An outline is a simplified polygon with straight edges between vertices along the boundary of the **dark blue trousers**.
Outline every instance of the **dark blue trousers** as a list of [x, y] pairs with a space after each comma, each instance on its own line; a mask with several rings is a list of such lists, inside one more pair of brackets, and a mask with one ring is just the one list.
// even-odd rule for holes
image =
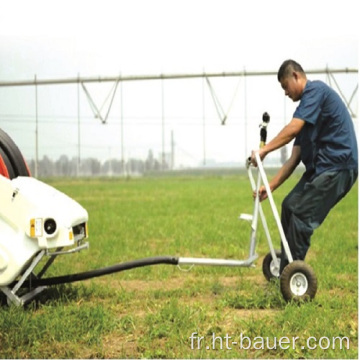
[[[329, 171], [322, 173], [310, 181], [304, 175], [290, 193], [284, 199], [282, 205], [281, 222], [294, 260], [304, 260], [307, 252], [310, 246], [310, 239], [315, 229], [319, 227], [326, 217], [329, 212], [349, 191], [357, 179], [357, 171], [351, 170], [343, 170], [339, 171]], [[282, 246], [281, 262], [280, 267], [280, 273], [288, 263], [286, 255]]]

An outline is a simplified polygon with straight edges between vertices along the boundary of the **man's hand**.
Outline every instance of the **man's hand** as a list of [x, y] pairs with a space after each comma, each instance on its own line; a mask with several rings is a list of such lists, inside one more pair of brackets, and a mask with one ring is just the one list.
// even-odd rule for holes
[[266, 151], [265, 153], [264, 148], [260, 148], [259, 150], [253, 150], [251, 156], [251, 164], [255, 166], [255, 167], [257, 166], [257, 162], [255, 156], [256, 153], [260, 153], [259, 154], [261, 161], [265, 158], [266, 154]]
[[[258, 194], [259, 194], [259, 198], [260, 202], [268, 198], [268, 196], [267, 192], [265, 188], [265, 186], [261, 186], [259, 189]], [[256, 196], [256, 191], [254, 191], [253, 193], [253, 197], [255, 200]]]
[[[293, 118], [290, 123], [283, 128], [278, 135], [263, 147], [258, 150], [259, 155], [261, 160], [263, 160], [267, 154], [273, 151], [278, 149], [287, 144], [292, 140], [298, 135], [305, 124], [304, 120], [296, 118]], [[255, 151], [253, 151], [251, 157], [251, 164], [257, 166], [255, 155]]]

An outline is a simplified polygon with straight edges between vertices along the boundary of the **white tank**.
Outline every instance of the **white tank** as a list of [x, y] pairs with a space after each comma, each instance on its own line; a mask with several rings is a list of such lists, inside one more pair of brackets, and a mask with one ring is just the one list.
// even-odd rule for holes
[[12, 283], [18, 276], [22, 274], [34, 257], [43, 249], [49, 250], [53, 249], [71, 247], [81, 242], [87, 235], [88, 213], [80, 204], [63, 193], [48, 185], [32, 177], [18, 177], [11, 180], [0, 175], [0, 287]]

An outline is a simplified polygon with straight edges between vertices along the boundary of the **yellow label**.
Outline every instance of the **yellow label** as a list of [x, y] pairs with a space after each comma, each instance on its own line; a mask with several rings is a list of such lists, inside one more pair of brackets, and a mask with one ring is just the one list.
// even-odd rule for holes
[[42, 218], [32, 218], [34, 219], [30, 219], [30, 236], [34, 238], [37, 237], [41, 237], [43, 234], [43, 222]]
[[31, 237], [35, 237], [35, 219], [31, 219], [30, 222], [30, 235]]

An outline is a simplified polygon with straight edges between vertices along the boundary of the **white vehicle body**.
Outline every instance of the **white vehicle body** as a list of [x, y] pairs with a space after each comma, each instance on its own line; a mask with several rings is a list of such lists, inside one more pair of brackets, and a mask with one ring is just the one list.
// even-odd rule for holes
[[50, 250], [55, 251], [67, 247], [79, 246], [81, 241], [87, 237], [87, 229], [88, 213], [81, 205], [63, 193], [44, 183], [31, 177], [18, 177], [12, 180], [0, 175], [0, 288], [9, 284], [25, 271], [35, 256], [44, 249], [46, 254], [50, 254]]

